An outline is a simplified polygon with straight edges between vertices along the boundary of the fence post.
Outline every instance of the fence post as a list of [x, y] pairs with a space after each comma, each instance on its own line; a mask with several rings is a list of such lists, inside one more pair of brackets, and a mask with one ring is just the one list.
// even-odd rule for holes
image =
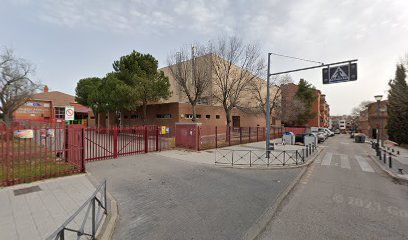
[[257, 125], [256, 131], [256, 135], [257, 143], [259, 140], [259, 133], [258, 132], [259, 128]]
[[159, 150], [159, 126], [156, 126], [156, 152], [160, 151]]
[[81, 143], [82, 141], [81, 156], [81, 172], [84, 173], [85, 171], [85, 130], [83, 126], [81, 129], [82, 134]]
[[95, 237], [96, 233], [96, 218], [95, 203], [96, 202], [95, 197], [92, 200], [92, 236]]
[[296, 156], [295, 158], [296, 160], [296, 165], [298, 165], [298, 150], [296, 150], [296, 154], [295, 152]]
[[198, 136], [196, 140], [197, 141], [197, 145], [196, 149], [199, 151], [200, 151], [201, 139], [201, 133], [200, 129], [201, 131], [201, 126], [197, 126], [197, 136]]
[[230, 125], [227, 129], [228, 133], [228, 136], [229, 146], [231, 146], [231, 128]]
[[218, 139], [217, 126], [215, 126], [215, 148], [218, 148]]
[[242, 127], [240, 127], [239, 130], [240, 138], [239, 136], [240, 140], [240, 144], [242, 144]]
[[114, 128], [113, 129], [113, 149], [114, 147], [113, 152], [114, 158], [118, 158], [118, 132], [116, 127]]
[[306, 149], [302, 148], [302, 161], [305, 162], [305, 150]]
[[144, 126], [144, 147], [145, 153], [148, 153], [148, 131], [147, 126]]

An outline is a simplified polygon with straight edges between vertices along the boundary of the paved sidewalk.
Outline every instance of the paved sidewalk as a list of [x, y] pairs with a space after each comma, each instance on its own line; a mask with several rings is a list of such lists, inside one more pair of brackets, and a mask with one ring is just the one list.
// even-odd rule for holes
[[[178, 150], [173, 150], [165, 151], [154, 153], [155, 154], [165, 157], [197, 163], [204, 164], [209, 164], [214, 165], [215, 161], [215, 149], [203, 150], [199, 152], [190, 151], [186, 150], [182, 150], [176, 149]], [[265, 140], [261, 142], [257, 142], [220, 148], [220, 149], [239, 150], [264, 150], [266, 145]], [[305, 146], [289, 145], [281, 145], [281, 139], [274, 139], [272, 142], [277, 144], [275, 148], [276, 151], [291, 150], [301, 150]]]
[[[89, 197], [95, 191], [95, 187], [91, 183], [86, 175], [82, 174], [35, 182], [28, 184], [17, 185], [0, 189], [0, 239], [5, 239], [9, 240], [18, 239], [29, 239], [33, 240], [40, 239], [44, 239], [50, 235], [76, 211]], [[35, 191], [26, 192], [31, 189]]]

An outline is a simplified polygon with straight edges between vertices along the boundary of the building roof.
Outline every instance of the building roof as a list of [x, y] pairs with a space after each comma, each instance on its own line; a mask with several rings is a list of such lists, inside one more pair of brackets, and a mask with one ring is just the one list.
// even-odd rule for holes
[[67, 106], [71, 105], [71, 103], [75, 102], [75, 97], [71, 95], [57, 91], [53, 91], [49, 92], [45, 92], [39, 93], [33, 95], [32, 99], [39, 100], [45, 100], [52, 101], [53, 106], [56, 107], [60, 107]]

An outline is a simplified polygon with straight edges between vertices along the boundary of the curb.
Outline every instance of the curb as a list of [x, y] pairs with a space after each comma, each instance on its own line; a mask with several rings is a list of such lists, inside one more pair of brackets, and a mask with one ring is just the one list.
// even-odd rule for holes
[[258, 238], [260, 234], [264, 231], [266, 227], [272, 220], [276, 214], [278, 210], [282, 205], [283, 202], [294, 189], [304, 175], [308, 169], [311, 163], [313, 163], [323, 150], [324, 149], [320, 148], [314, 157], [308, 161], [310, 163], [300, 166], [304, 167], [298, 175], [281, 194], [280, 194], [275, 202], [267, 208], [265, 212], [257, 219], [256, 223], [251, 226], [246, 232], [242, 239], [243, 240], [253, 240]]
[[117, 223], [118, 217], [118, 208], [116, 200], [113, 197], [110, 193], [107, 193], [107, 198], [109, 199], [110, 205], [110, 213], [108, 213], [107, 217], [104, 222], [103, 226], [101, 227], [101, 231], [97, 234], [96, 239], [104, 240], [108, 240], [112, 239], [113, 234]]
[[371, 159], [377, 166], [378, 167], [391, 178], [395, 181], [404, 183], [408, 185], [408, 180], [407, 178], [403, 178], [392, 172], [384, 168], [378, 161], [378, 159], [377, 159], [371, 155], [368, 156], [371, 158]]

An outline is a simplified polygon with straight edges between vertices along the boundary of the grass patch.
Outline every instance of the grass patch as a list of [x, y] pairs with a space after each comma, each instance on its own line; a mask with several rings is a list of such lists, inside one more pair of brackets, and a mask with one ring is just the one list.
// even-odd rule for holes
[[26, 162], [13, 163], [15, 164], [10, 163], [7, 167], [4, 162], [0, 166], [0, 185], [8, 185], [18, 183], [27, 183], [38, 180], [48, 178], [70, 175], [70, 174], [79, 172], [81, 170], [78, 166], [64, 162], [46, 161], [24, 161]]

